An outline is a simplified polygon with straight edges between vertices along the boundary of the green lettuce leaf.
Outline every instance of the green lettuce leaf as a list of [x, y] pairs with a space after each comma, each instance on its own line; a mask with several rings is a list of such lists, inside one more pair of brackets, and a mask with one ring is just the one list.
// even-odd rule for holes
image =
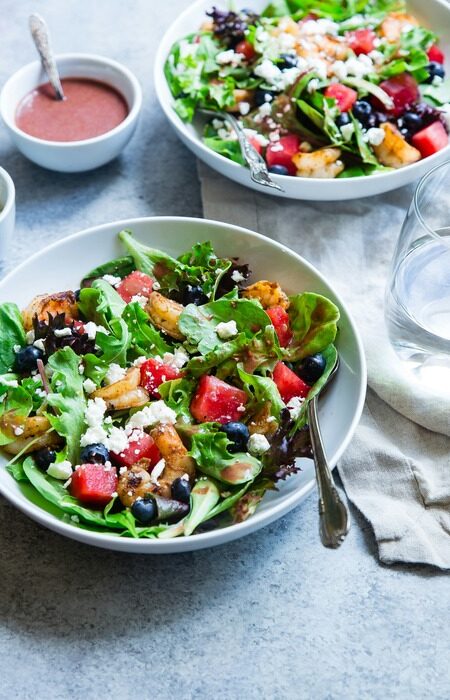
[[264, 404], [269, 403], [270, 407], [271, 415], [278, 419], [281, 411], [285, 406], [276, 385], [271, 378], [248, 373], [244, 371], [243, 367], [238, 365], [238, 374], [243, 384], [243, 388], [249, 396], [250, 400], [246, 407], [250, 412], [256, 412], [262, 408]]
[[290, 306], [288, 312], [293, 333], [293, 339], [289, 347], [284, 350], [285, 360], [296, 361], [321, 351], [334, 341], [337, 333], [337, 323], [339, 319], [339, 309], [332, 302], [322, 295], [307, 292], [290, 297]]
[[20, 386], [9, 388], [5, 400], [0, 403], [0, 446], [13, 442], [16, 438], [12, 430], [12, 426], [19, 427], [22, 422], [29, 416], [33, 409], [33, 400], [32, 395], [25, 387]]
[[144, 355], [148, 357], [161, 356], [168, 352], [172, 352], [172, 346], [168, 344], [162, 335], [151, 323], [148, 315], [138, 303], [134, 302], [127, 305], [123, 313], [123, 319], [127, 326], [130, 339], [130, 348], [129, 359], [133, 360], [140, 356]]
[[94, 268], [84, 276], [81, 285], [82, 287], [86, 286], [86, 283], [90, 283], [95, 279], [100, 278], [107, 274], [123, 278], [130, 274], [135, 268], [133, 260], [131, 256], [122, 256], [124, 257], [117, 258], [102, 264]]
[[109, 329], [110, 323], [113, 319], [120, 318], [125, 308], [126, 304], [111, 284], [102, 279], [98, 279], [93, 282], [92, 287], [81, 289], [78, 305], [80, 311], [85, 318]]
[[184, 377], [165, 382], [157, 388], [161, 397], [170, 408], [176, 412], [178, 418], [187, 423], [192, 422], [192, 417], [190, 411], [190, 405], [197, 383], [195, 380]]
[[111, 364], [116, 363], [125, 368], [127, 361], [127, 357], [131, 342], [131, 336], [126, 322], [123, 319], [119, 318], [110, 320], [109, 325], [111, 332], [107, 334], [100, 332], [96, 333], [96, 344], [99, 348], [102, 354], [96, 355], [89, 353], [83, 357], [83, 361], [85, 368], [84, 377], [92, 380], [98, 385], [102, 382]]
[[230, 454], [227, 449], [230, 441], [224, 432], [204, 429], [192, 435], [190, 454], [196, 461], [201, 472], [221, 482], [233, 485], [243, 484], [253, 480], [261, 470], [261, 462], [247, 453]]
[[6, 302], [0, 305], [0, 375], [10, 371], [14, 364], [15, 357], [14, 346], [18, 345], [21, 346], [25, 345], [26, 341], [25, 331], [23, 325], [21, 313], [17, 305], [13, 303]]

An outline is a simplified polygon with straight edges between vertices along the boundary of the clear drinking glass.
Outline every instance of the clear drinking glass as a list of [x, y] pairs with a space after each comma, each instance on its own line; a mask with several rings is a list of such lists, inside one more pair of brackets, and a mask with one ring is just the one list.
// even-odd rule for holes
[[385, 315], [389, 336], [394, 349], [407, 368], [421, 381], [425, 381], [429, 387], [444, 390], [450, 389], [450, 160], [436, 167], [423, 177], [418, 185], [400, 234], [393, 260], [386, 295]]

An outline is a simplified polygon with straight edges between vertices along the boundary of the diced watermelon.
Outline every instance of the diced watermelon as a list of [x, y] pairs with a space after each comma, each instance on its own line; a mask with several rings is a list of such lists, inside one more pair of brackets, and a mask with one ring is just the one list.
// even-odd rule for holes
[[277, 387], [284, 402], [287, 403], [294, 397], [306, 397], [309, 392], [311, 387], [304, 382], [300, 377], [282, 362], [280, 360], [275, 367], [273, 374], [273, 380]]
[[161, 459], [161, 455], [151, 436], [141, 431], [133, 431], [127, 447], [122, 452], [118, 453], [110, 452], [111, 461], [120, 466], [130, 467], [143, 458], [149, 459], [152, 465], [156, 464]]
[[367, 28], [365, 29], [359, 29], [347, 33], [347, 38], [349, 46], [354, 52], [357, 55], [370, 53], [374, 48], [374, 42], [376, 38], [376, 33], [372, 30]]
[[423, 157], [429, 156], [437, 152], [447, 146], [449, 142], [448, 135], [443, 124], [439, 121], [435, 121], [427, 127], [419, 131], [413, 135], [412, 140], [413, 145], [418, 149]]
[[326, 88], [324, 93], [326, 98], [334, 98], [341, 112], [346, 112], [350, 110], [357, 99], [357, 92], [351, 88], [339, 83], [333, 83]]
[[276, 306], [266, 309], [266, 312], [270, 318], [277, 334], [281, 346], [286, 347], [292, 338], [292, 331], [290, 327], [290, 322], [288, 314], [281, 306]]
[[117, 291], [125, 302], [127, 303], [131, 302], [132, 298], [137, 295], [149, 297], [152, 291], [153, 281], [151, 277], [139, 271], [134, 271], [124, 278], [117, 287]]
[[166, 381], [175, 379], [181, 376], [180, 370], [159, 360], [154, 358], [150, 358], [140, 366], [141, 375], [140, 384], [149, 392], [151, 396], [155, 398], [160, 396], [157, 387]]
[[442, 64], [443, 64], [445, 60], [445, 56], [441, 49], [435, 44], [433, 44], [427, 51], [427, 55], [430, 61], [435, 62]]
[[118, 480], [116, 469], [113, 467], [100, 464], [83, 464], [75, 469], [71, 477], [70, 490], [71, 495], [76, 498], [83, 504], [99, 509], [104, 508], [111, 499], [117, 488]]
[[244, 391], [229, 384], [213, 376], [203, 375], [200, 380], [195, 394], [190, 405], [190, 411], [194, 418], [199, 422], [205, 422], [209, 421], [222, 423], [241, 421], [243, 416], [245, 404], [247, 403], [248, 397]]
[[[398, 116], [402, 114], [408, 106], [414, 103], [419, 99], [420, 95], [416, 80], [409, 73], [402, 73], [380, 83], [380, 87], [390, 96], [394, 103], [394, 107], [390, 111], [394, 116]], [[380, 104], [377, 99], [377, 106], [380, 106]], [[385, 108], [382, 104], [381, 107], [384, 111]]]
[[255, 57], [256, 53], [254, 46], [250, 42], [246, 40], [241, 40], [236, 46], [234, 50], [236, 53], [244, 55], [246, 60], [251, 60]]
[[267, 146], [266, 153], [266, 161], [268, 166], [280, 165], [286, 167], [290, 175], [296, 175], [296, 168], [291, 159], [299, 152], [300, 140], [298, 136], [294, 134], [289, 134], [281, 137], [278, 141], [272, 142]]

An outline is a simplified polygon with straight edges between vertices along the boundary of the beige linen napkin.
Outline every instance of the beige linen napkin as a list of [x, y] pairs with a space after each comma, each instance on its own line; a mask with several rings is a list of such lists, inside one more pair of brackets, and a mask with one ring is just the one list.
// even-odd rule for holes
[[347, 495], [371, 523], [377, 540], [380, 558], [384, 563], [403, 562], [425, 563], [450, 569], [450, 396], [436, 396], [421, 385], [412, 383], [390, 346], [385, 329], [383, 313], [384, 292], [392, 254], [413, 190], [409, 187], [376, 197], [342, 202], [302, 202], [278, 198], [258, 193], [227, 180], [203, 164], [199, 164], [204, 214], [205, 218], [221, 220], [257, 231], [288, 246], [317, 266], [346, 301], [361, 331], [368, 363], [369, 389], [364, 413], [355, 437], [338, 467]]

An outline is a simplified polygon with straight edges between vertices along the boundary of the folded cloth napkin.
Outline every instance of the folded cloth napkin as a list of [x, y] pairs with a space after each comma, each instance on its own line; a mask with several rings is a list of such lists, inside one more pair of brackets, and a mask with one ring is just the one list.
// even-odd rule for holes
[[369, 390], [363, 416], [355, 437], [338, 467], [347, 495], [371, 523], [378, 545], [380, 559], [385, 563], [404, 562], [424, 563], [450, 569], [450, 396], [429, 391], [421, 384], [414, 382], [391, 348], [385, 328], [383, 312], [385, 288], [394, 247], [414, 189], [409, 187], [376, 197], [340, 202], [303, 202], [272, 197], [252, 191], [227, 180], [203, 164], [199, 164], [204, 216], [255, 230], [290, 247], [318, 267], [347, 303], [361, 332], [367, 357]]

